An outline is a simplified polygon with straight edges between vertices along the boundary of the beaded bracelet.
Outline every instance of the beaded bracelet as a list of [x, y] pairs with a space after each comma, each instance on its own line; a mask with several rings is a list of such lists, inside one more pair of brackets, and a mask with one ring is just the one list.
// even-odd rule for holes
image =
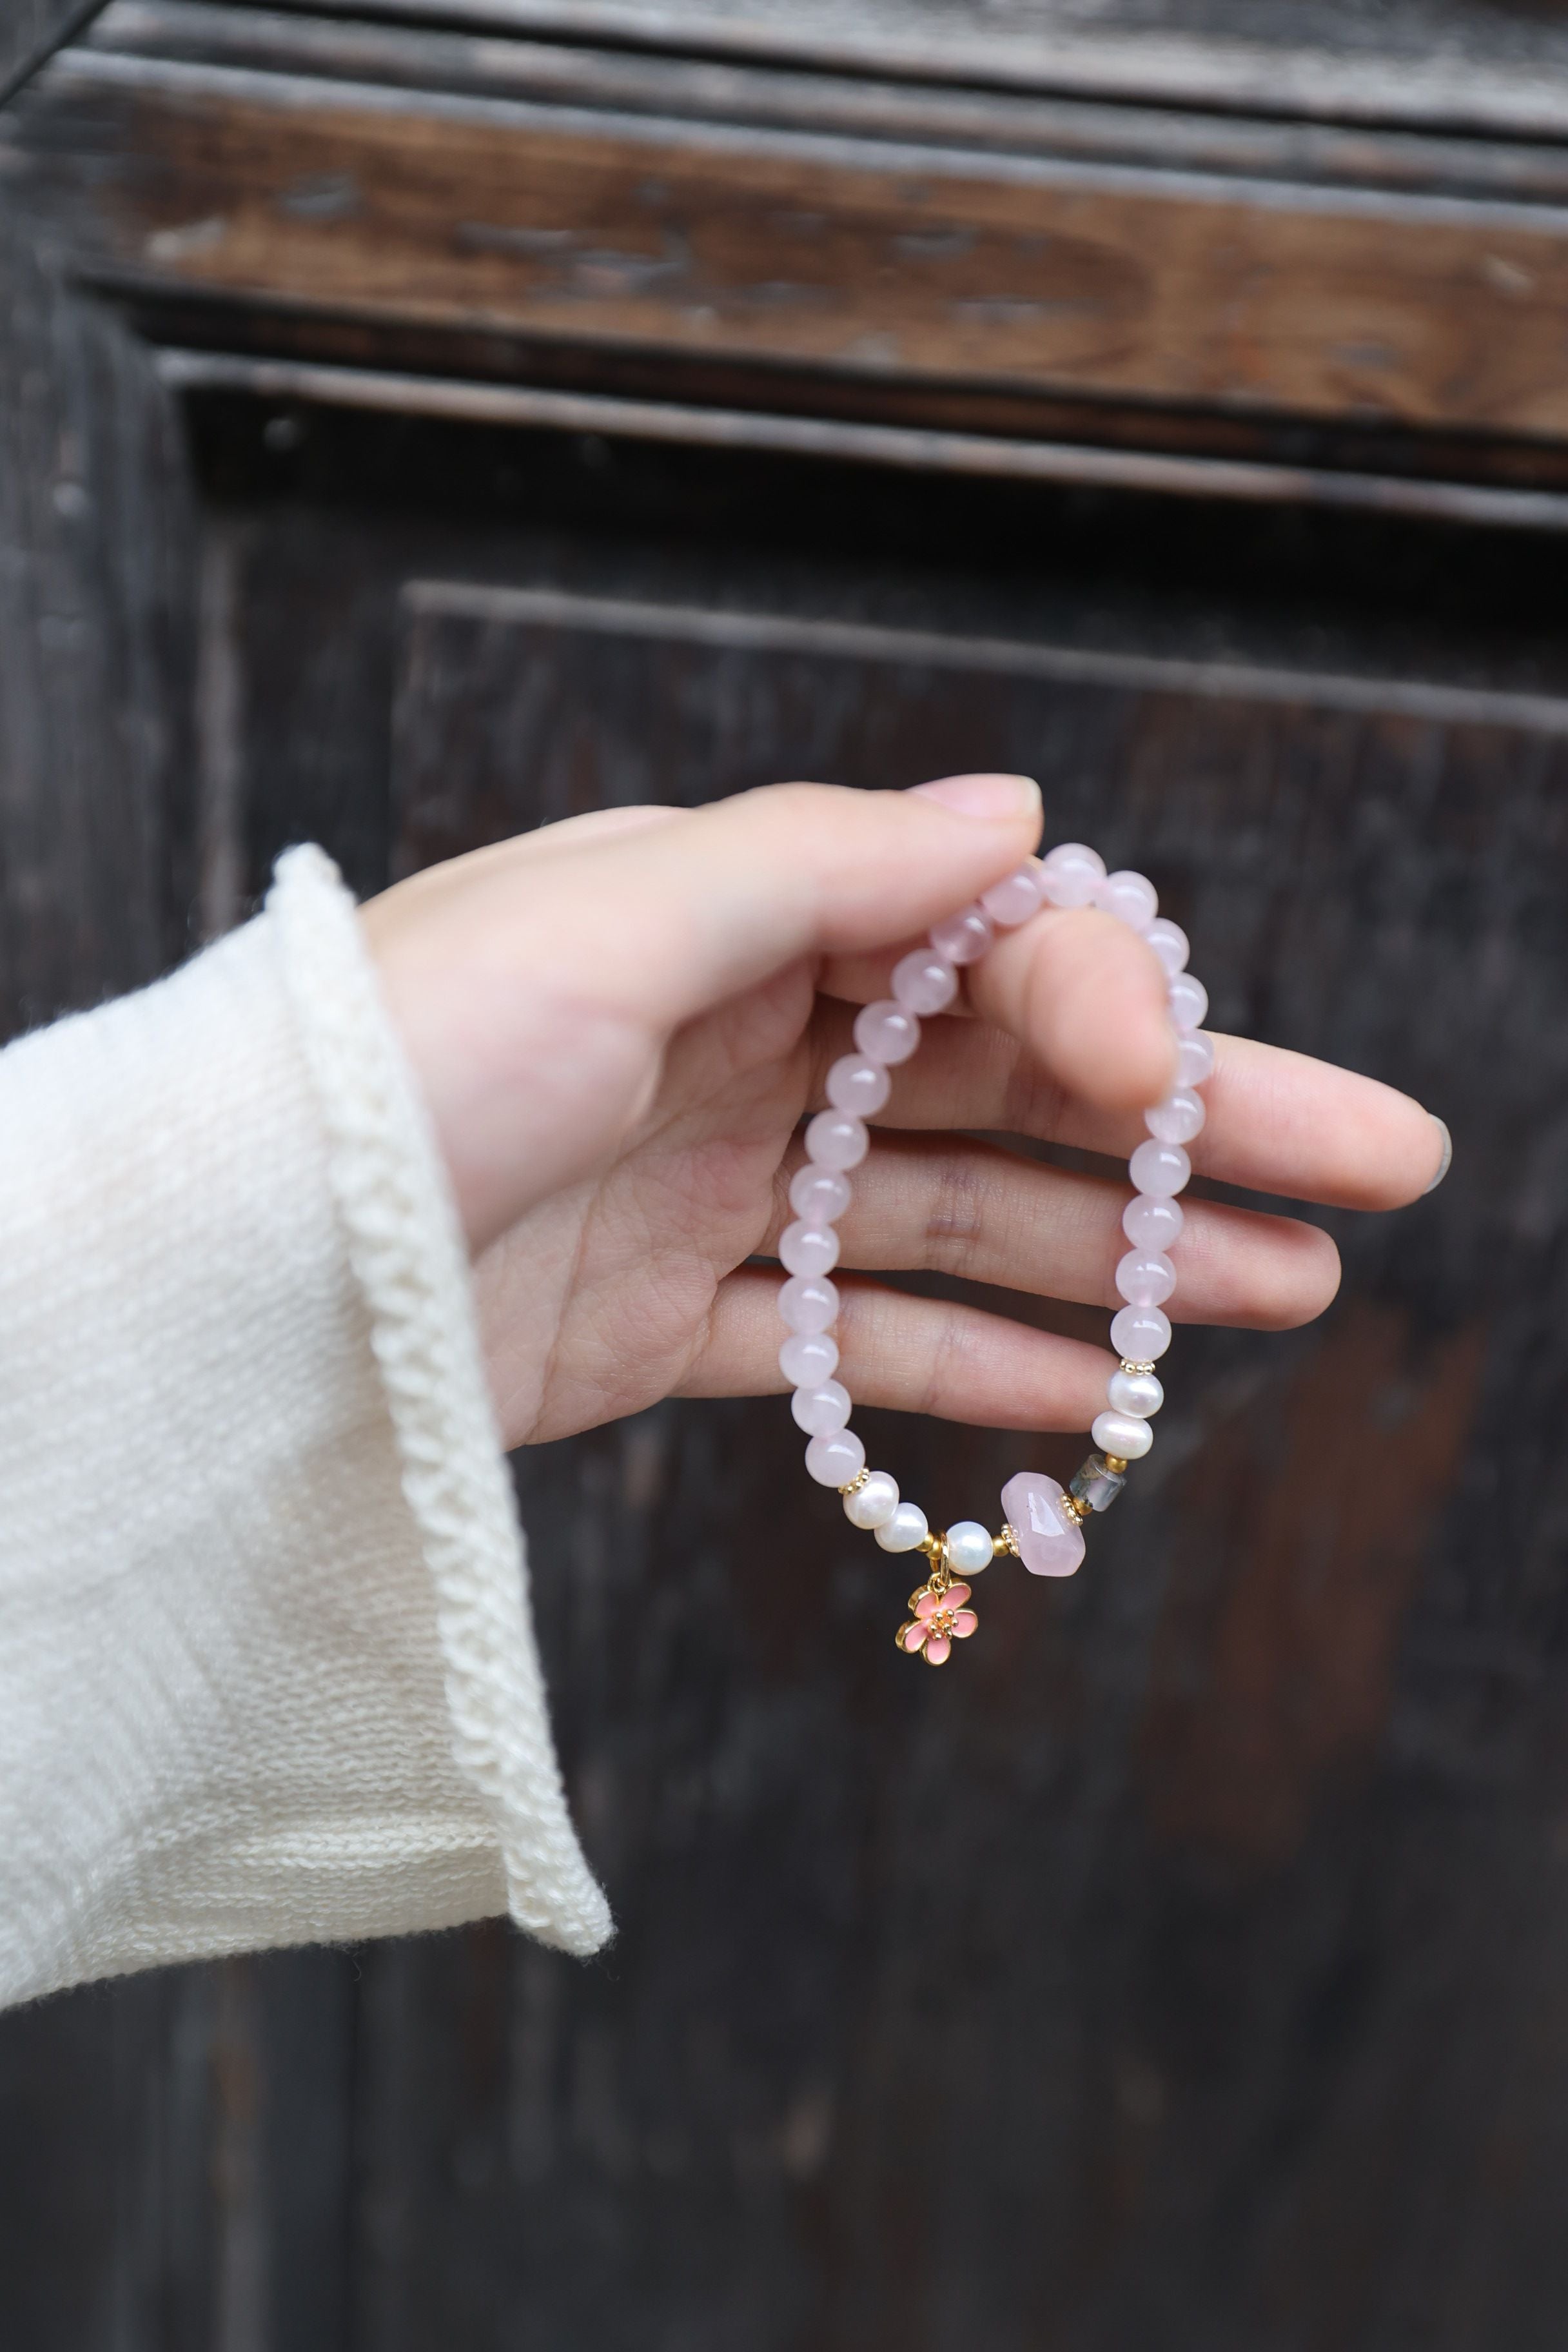
[[[789, 1188], [795, 1220], [782, 1234], [778, 1254], [786, 1272], [779, 1306], [791, 1332], [778, 1353], [782, 1370], [794, 1386], [793, 1416], [810, 1439], [805, 1461], [812, 1478], [840, 1492], [847, 1517], [889, 1552], [921, 1551], [931, 1568], [894, 1639], [900, 1649], [938, 1666], [978, 1625], [968, 1581], [1000, 1555], [1016, 1556], [1034, 1576], [1071, 1576], [1085, 1556], [1084, 1523], [1122, 1492], [1129, 1464], [1152, 1449], [1150, 1421], [1164, 1399], [1154, 1368], [1173, 1336], [1163, 1307], [1177, 1279], [1168, 1254], [1184, 1222], [1176, 1198], [1192, 1173], [1184, 1146], [1203, 1129], [1206, 1110], [1196, 1090], [1214, 1071], [1214, 1043], [1201, 1032], [1208, 996], [1185, 968], [1189, 943], [1178, 925], [1159, 917], [1156, 892], [1145, 877], [1127, 870], [1108, 874], [1097, 853], [1071, 843], [1020, 867], [964, 911], [931, 928], [928, 945], [904, 957], [892, 972], [892, 996], [863, 1007], [853, 1026], [857, 1051], [836, 1061], [826, 1076], [828, 1104], [805, 1128], [806, 1160]], [[933, 1534], [920, 1507], [903, 1500], [889, 1473], [867, 1470], [863, 1443], [847, 1425], [852, 1401], [837, 1374], [838, 1294], [829, 1276], [840, 1253], [836, 1225], [852, 1199], [848, 1175], [868, 1150], [867, 1121], [885, 1106], [890, 1091], [889, 1069], [910, 1059], [920, 1043], [921, 1018], [942, 1013], [957, 996], [959, 968], [979, 961], [998, 931], [1024, 922], [1042, 906], [1100, 908], [1144, 938], [1163, 968], [1179, 1050], [1174, 1089], [1144, 1115], [1150, 1137], [1132, 1152], [1129, 1171], [1136, 1191], [1121, 1221], [1131, 1246], [1115, 1271], [1123, 1305], [1110, 1327], [1121, 1364], [1108, 1382], [1108, 1406], [1091, 1424], [1095, 1447], [1066, 1490], [1048, 1475], [1020, 1471], [1003, 1486], [1000, 1535], [970, 1519]]]

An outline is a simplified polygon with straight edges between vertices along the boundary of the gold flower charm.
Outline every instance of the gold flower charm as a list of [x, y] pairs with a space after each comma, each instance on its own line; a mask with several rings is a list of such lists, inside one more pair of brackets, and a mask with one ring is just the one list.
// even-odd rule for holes
[[967, 1606], [972, 1588], [960, 1581], [952, 1581], [940, 1591], [928, 1584], [910, 1596], [910, 1605], [914, 1613], [896, 1635], [897, 1645], [909, 1654], [922, 1653], [929, 1665], [940, 1665], [948, 1659], [953, 1639], [966, 1639], [975, 1632], [978, 1622], [976, 1613]]

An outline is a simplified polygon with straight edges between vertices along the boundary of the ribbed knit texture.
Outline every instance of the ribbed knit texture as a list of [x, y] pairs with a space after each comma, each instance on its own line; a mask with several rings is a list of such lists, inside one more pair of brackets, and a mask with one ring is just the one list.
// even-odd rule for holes
[[583, 1952], [604, 1941], [610, 1921], [569, 1825], [527, 1613], [521, 1544], [479, 1357], [464, 1252], [423, 1108], [379, 1001], [351, 903], [318, 851], [286, 858], [266, 914], [153, 989], [18, 1042], [0, 1055], [0, 2001], [151, 1964], [272, 1945], [427, 1929], [507, 1909], [542, 1939]]

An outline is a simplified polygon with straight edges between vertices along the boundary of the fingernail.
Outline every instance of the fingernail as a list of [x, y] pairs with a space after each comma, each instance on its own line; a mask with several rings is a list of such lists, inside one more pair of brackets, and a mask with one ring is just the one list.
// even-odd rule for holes
[[1015, 820], [1026, 814], [1038, 816], [1042, 803], [1038, 782], [1026, 776], [994, 773], [973, 773], [943, 778], [911, 788], [915, 795], [934, 801], [957, 814], [989, 821]]
[[1447, 1176], [1452, 1162], [1453, 1151], [1452, 1139], [1447, 1124], [1435, 1115], [1431, 1115], [1434, 1124], [1440, 1131], [1443, 1140], [1442, 1156], [1436, 1171], [1424, 1192], [1429, 1193], [1436, 1189]]

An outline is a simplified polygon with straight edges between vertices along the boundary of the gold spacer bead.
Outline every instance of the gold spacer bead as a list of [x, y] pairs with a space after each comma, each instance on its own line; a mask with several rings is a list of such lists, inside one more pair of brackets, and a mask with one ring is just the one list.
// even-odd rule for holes
[[1078, 1523], [1081, 1526], [1089, 1515], [1089, 1507], [1082, 1498], [1067, 1494], [1062, 1496], [1060, 1507]]
[[941, 1533], [929, 1533], [920, 1542], [916, 1548], [929, 1558], [935, 1559], [942, 1553], [945, 1547], [945, 1536]]
[[1130, 1374], [1155, 1374], [1156, 1367], [1154, 1360], [1136, 1361], [1130, 1360], [1122, 1360], [1121, 1366], [1121, 1370]]
[[1000, 1532], [993, 1540], [993, 1557], [1019, 1556], [1016, 1534], [1011, 1525], [1005, 1523]]
[[854, 1479], [837, 1489], [841, 1496], [847, 1497], [857, 1492], [867, 1484], [870, 1474], [863, 1467]]
[[1113, 1475], [1121, 1475], [1127, 1472], [1129, 1465], [1127, 1459], [1108, 1454], [1104, 1457], [1107, 1470]]

